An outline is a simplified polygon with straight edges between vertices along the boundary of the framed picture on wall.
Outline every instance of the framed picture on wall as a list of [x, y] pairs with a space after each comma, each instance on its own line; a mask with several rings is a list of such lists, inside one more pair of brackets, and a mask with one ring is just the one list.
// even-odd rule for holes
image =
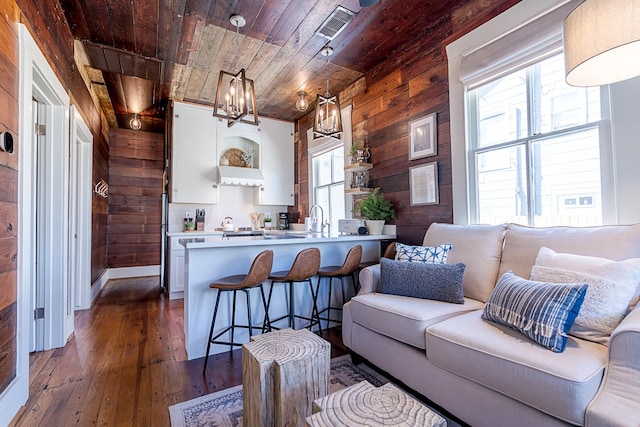
[[437, 121], [436, 112], [429, 115], [409, 122], [409, 160], [412, 160], [437, 155]]
[[436, 161], [425, 164], [409, 168], [410, 192], [410, 206], [437, 204], [439, 203], [438, 178], [438, 170], [437, 163]]

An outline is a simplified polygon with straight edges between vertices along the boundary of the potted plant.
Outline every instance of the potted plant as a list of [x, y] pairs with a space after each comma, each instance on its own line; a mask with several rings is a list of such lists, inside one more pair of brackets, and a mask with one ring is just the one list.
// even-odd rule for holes
[[195, 225], [193, 221], [187, 221], [185, 224], [185, 230], [188, 231], [194, 231], [195, 227]]
[[359, 142], [353, 142], [350, 148], [349, 155], [351, 158], [351, 163], [353, 164], [358, 162], [358, 151], [362, 150], [362, 144]]
[[383, 227], [386, 220], [396, 218], [396, 214], [392, 203], [380, 192], [380, 188], [377, 187], [365, 198], [359, 201], [358, 208], [362, 217], [365, 218], [365, 225], [370, 235], [371, 234], [382, 234]]
[[272, 218], [270, 217], [265, 217], [264, 220], [264, 228], [267, 229], [271, 229], [272, 225]]

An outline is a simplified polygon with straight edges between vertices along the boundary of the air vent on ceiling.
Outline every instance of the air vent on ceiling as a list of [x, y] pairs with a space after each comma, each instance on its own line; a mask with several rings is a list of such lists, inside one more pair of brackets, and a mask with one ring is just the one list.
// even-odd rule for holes
[[340, 6], [338, 6], [321, 25], [316, 32], [317, 35], [327, 38], [329, 40], [333, 40], [346, 26], [356, 15], [353, 11]]

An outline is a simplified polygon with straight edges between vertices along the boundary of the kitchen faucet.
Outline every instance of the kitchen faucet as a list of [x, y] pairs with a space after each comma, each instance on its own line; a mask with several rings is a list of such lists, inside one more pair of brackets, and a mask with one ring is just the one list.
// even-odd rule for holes
[[[324, 213], [322, 207], [318, 204], [314, 204], [310, 209], [309, 214], [310, 212], [311, 218], [311, 231], [316, 232], [318, 232], [323, 233]], [[319, 222], [317, 217], [313, 215], [314, 211], [315, 207], [316, 208], [320, 209], [321, 218]]]

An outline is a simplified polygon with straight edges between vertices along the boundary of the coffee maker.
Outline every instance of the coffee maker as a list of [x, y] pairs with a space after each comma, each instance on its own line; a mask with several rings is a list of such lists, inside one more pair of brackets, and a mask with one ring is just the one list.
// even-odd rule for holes
[[290, 221], [290, 216], [289, 212], [279, 212], [278, 215], [278, 228], [281, 230], [288, 230], [290, 226], [289, 227]]

